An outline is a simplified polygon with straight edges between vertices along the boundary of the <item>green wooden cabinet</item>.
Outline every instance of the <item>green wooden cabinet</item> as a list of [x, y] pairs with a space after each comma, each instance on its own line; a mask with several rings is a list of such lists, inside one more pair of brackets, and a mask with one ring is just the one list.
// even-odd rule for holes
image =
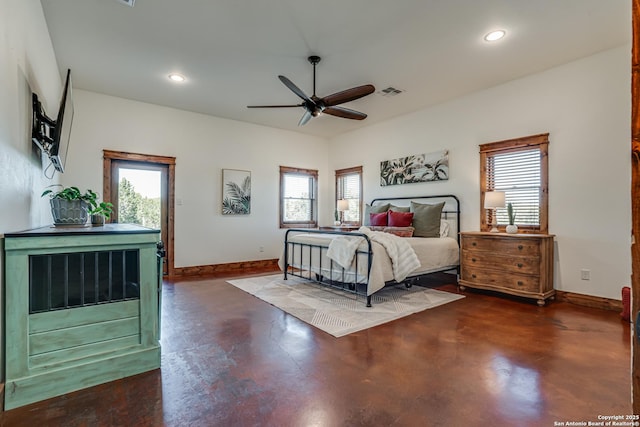
[[156, 244], [161, 240], [159, 231], [128, 224], [109, 224], [102, 227], [82, 228], [46, 227], [22, 232], [5, 234], [4, 244], [5, 252], [5, 409], [10, 409], [88, 387], [155, 369], [160, 367], [159, 322], [159, 274]]

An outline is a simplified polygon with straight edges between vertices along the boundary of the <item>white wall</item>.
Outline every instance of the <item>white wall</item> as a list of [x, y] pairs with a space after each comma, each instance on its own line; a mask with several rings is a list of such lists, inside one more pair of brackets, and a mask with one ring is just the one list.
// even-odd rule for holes
[[[61, 80], [40, 2], [36, 0], [0, 0], [0, 234], [38, 227], [51, 222], [48, 202], [40, 197], [43, 188], [51, 182], [42, 175], [42, 157], [31, 141], [31, 91], [36, 92], [48, 113], [56, 114], [61, 90]], [[3, 263], [0, 263], [0, 307], [3, 307], [4, 283]], [[0, 382], [4, 381], [4, 353], [0, 351]], [[0, 308], [0, 342], [4, 344], [3, 312]]]
[[31, 91], [36, 92], [47, 113], [54, 118], [57, 113], [61, 92], [61, 79], [40, 2], [36, 0], [1, 0], [0, 20], [0, 233], [37, 227], [51, 222], [47, 200], [39, 198], [43, 189], [52, 182], [43, 176], [41, 156], [37, 147], [31, 141]]
[[[66, 169], [62, 177], [62, 183], [102, 191], [102, 149], [176, 157], [176, 200], [181, 199], [183, 205], [175, 205], [175, 267], [181, 267], [275, 258], [280, 254], [283, 238], [278, 221], [279, 165], [315, 169], [319, 171], [319, 203], [332, 202], [333, 176], [327, 169], [328, 159], [326, 140], [296, 133], [108, 96], [86, 91], [74, 90], [75, 115]], [[246, 216], [221, 216], [221, 172], [223, 168], [249, 170], [252, 175], [252, 193], [251, 214]]]
[[[630, 255], [630, 172], [630, 46], [623, 46], [440, 105], [407, 115], [332, 139], [330, 147], [330, 170], [363, 164], [365, 199], [402, 195], [454, 193], [461, 199], [462, 230], [478, 230], [480, 221], [478, 144], [535, 134], [549, 132], [549, 232], [556, 234], [556, 289], [620, 300], [620, 288], [630, 283], [631, 264]], [[381, 187], [379, 183], [379, 162], [384, 160], [443, 149], [450, 150], [450, 180], [445, 182]], [[591, 281], [580, 280], [580, 269], [591, 269]]]

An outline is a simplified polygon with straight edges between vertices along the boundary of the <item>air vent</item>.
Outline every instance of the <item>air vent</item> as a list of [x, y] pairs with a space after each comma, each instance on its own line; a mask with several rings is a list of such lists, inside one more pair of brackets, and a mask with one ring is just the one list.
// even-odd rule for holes
[[378, 93], [382, 96], [388, 97], [395, 96], [399, 94], [404, 92], [403, 90], [395, 88], [390, 86], [386, 88], [379, 91]]
[[118, 2], [125, 5], [132, 7], [134, 6], [135, 0], [115, 0]]

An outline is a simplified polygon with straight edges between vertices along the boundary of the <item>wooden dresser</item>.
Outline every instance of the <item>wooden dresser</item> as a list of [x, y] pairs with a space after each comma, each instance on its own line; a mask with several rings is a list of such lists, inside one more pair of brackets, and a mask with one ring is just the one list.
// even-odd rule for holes
[[538, 305], [544, 306], [547, 299], [554, 297], [555, 292], [553, 285], [554, 241], [554, 235], [546, 234], [515, 234], [480, 232], [461, 232], [461, 275], [459, 284], [462, 291], [467, 287], [496, 291], [537, 300]]

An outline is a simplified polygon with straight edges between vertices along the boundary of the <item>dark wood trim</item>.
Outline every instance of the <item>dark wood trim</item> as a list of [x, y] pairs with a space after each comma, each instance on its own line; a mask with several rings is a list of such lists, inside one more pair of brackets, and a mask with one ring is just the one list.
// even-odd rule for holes
[[[279, 178], [280, 182], [279, 189], [279, 228], [316, 228], [318, 224], [318, 171], [316, 170], [283, 166], [279, 166]], [[283, 222], [284, 204], [284, 194], [285, 190], [284, 185], [284, 176], [287, 174], [297, 174], [313, 178], [313, 193], [311, 211], [312, 209], [312, 221], [288, 222]]]
[[504, 151], [513, 149], [514, 151], [527, 149], [534, 146], [544, 144], [549, 142], [549, 133], [545, 133], [529, 136], [516, 138], [505, 140], [482, 144], [480, 144], [480, 152]]
[[172, 277], [210, 276], [216, 276], [242, 274], [247, 274], [260, 272], [279, 271], [277, 259], [267, 259], [263, 260], [247, 261], [228, 263], [174, 268]]
[[571, 303], [577, 305], [606, 310], [621, 312], [623, 307], [621, 300], [617, 300], [601, 297], [594, 296], [563, 291], [556, 291], [556, 299], [559, 301]]
[[359, 173], [361, 174], [363, 170], [363, 166], [357, 166], [353, 167], [335, 170], [335, 174], [338, 175], [346, 175]]
[[533, 147], [539, 147], [541, 156], [540, 161], [541, 174], [540, 193], [540, 222], [539, 226], [534, 226], [518, 225], [518, 231], [521, 233], [540, 233], [544, 234], [548, 233], [548, 199], [549, 195], [548, 164], [548, 157], [549, 133], [528, 136], [478, 145], [480, 146], [480, 163], [480, 231], [489, 231], [491, 228], [492, 217], [493, 213], [483, 208], [485, 192], [493, 190], [487, 186], [487, 159], [498, 153], [507, 153], [530, 149]]
[[167, 275], [170, 276], [174, 275], [174, 248], [175, 200], [175, 169], [176, 161], [175, 157], [162, 156], [107, 150], [103, 150], [103, 198], [105, 202], [111, 202], [112, 162], [119, 160], [149, 163], [154, 163], [168, 166], [167, 186], [168, 206], [167, 218], [166, 255]]
[[363, 166], [357, 166], [353, 167], [335, 170], [335, 177], [334, 210], [337, 210], [337, 206], [338, 194], [340, 193], [338, 183], [339, 183], [339, 179], [349, 175], [359, 175], [359, 220], [354, 222], [355, 221], [347, 221], [343, 223], [353, 225], [358, 225], [362, 224], [363, 206]]
[[[635, 322], [636, 316], [640, 309], [640, 172], [640, 57], [640, 0], [633, 0], [632, 5], [632, 58], [631, 81], [631, 160], [632, 165], [631, 172], [631, 184], [632, 236], [631, 252], [632, 272], [631, 279], [632, 297], [631, 320]], [[640, 414], [640, 352], [639, 337], [635, 336], [632, 339], [632, 402], [634, 414]]]
[[171, 164], [175, 165], [176, 161], [175, 157], [152, 155], [148, 154], [132, 153], [118, 151], [108, 150], [103, 150], [103, 156], [112, 160], [123, 160], [145, 162], [149, 162], [163, 164]]

